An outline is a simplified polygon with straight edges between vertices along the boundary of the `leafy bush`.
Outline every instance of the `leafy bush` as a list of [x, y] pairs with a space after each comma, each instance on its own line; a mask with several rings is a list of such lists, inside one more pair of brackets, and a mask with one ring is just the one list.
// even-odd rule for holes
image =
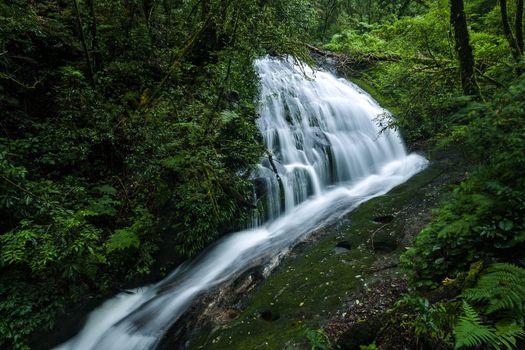
[[433, 221], [418, 235], [414, 246], [404, 256], [404, 264], [412, 273], [411, 278], [417, 287], [431, 286], [445, 277], [454, 275], [467, 269], [468, 265], [477, 260], [493, 257], [506, 260], [511, 259], [522, 258], [525, 239], [525, 182], [522, 175], [525, 169], [525, 155], [522, 151], [525, 140], [525, 123], [523, 123], [522, 112], [525, 107], [525, 76], [521, 76], [510, 86], [509, 90], [501, 93], [491, 102], [473, 102], [458, 117], [470, 120], [470, 124], [456, 127], [447, 141], [456, 143], [472, 161], [478, 164], [478, 168], [461, 183], [435, 213]]

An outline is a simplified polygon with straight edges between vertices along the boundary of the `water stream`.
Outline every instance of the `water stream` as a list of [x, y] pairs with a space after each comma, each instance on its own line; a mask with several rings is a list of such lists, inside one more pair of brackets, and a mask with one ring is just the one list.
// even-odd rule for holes
[[393, 130], [382, 130], [380, 119], [388, 115], [370, 96], [353, 84], [330, 73], [297, 66], [290, 61], [271, 58], [263, 58], [256, 61], [255, 65], [261, 79], [260, 102], [258, 126], [270, 155], [262, 160], [255, 176], [258, 200], [265, 210], [254, 219], [254, 227], [226, 236], [193, 260], [183, 264], [160, 282], [134, 290], [132, 294], [122, 293], [107, 301], [89, 315], [87, 322], [78, 335], [56, 348], [61, 350], [122, 349], [154, 349], [170, 326], [182, 315], [197, 297], [226, 281], [231, 280], [253, 266], [276, 261], [288, 248], [314, 231], [353, 209], [368, 199], [384, 194], [426, 167], [427, 162], [423, 157], [413, 154], [408, 155], [399, 134]]

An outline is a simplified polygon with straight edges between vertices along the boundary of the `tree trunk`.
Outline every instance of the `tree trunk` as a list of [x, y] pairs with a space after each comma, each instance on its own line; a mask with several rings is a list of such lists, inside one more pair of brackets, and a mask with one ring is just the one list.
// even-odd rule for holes
[[511, 29], [508, 18], [507, 9], [507, 0], [500, 0], [499, 3], [500, 3], [501, 17], [503, 30], [504, 34], [507, 39], [513, 57], [515, 61], [519, 62], [521, 54], [517, 42], [512, 34]]
[[516, 6], [516, 21], [515, 25], [516, 37], [517, 44], [521, 54], [523, 55], [524, 51], [523, 27], [523, 0], [517, 0]]
[[85, 56], [88, 72], [90, 82], [93, 88], [95, 88], [94, 72], [87, 45], [82, 25], [82, 22], [78, 5], [77, 0], [73, 0], [73, 3], [76, 14], [77, 24], [78, 25], [81, 38], [81, 41]]
[[[124, 0], [124, 6], [128, 15], [124, 17], [122, 24], [123, 24], [123, 28], [126, 37], [129, 37], [132, 29], [133, 29], [135, 21], [135, 15], [138, 10], [140, 10], [139, 6], [134, 2], [130, 0], [126, 0], [125, 2]], [[128, 41], [126, 41], [126, 44], [129, 45]]]
[[474, 59], [471, 45], [470, 44], [469, 36], [463, 2], [463, 0], [450, 0], [450, 20], [454, 29], [455, 39], [455, 46], [459, 61], [461, 82], [462, 88], [465, 95], [478, 95], [479, 93], [474, 74]]
[[154, 8], [154, 0], [143, 0], [142, 2], [142, 6], [147, 27], [149, 28], [150, 26], [151, 15], [152, 15]]
[[329, 5], [326, 5], [327, 9], [324, 14], [323, 22], [321, 30], [321, 36], [322, 34], [323, 38], [327, 31], [333, 16], [337, 11], [339, 6], [339, 2], [336, 0], [332, 0]]
[[86, 0], [86, 4], [88, 8], [89, 14], [89, 26], [91, 34], [91, 50], [93, 54], [92, 60], [93, 66], [95, 71], [98, 71], [102, 67], [102, 62], [100, 52], [98, 45], [97, 25], [96, 18], [96, 14], [94, 4], [94, 0]]

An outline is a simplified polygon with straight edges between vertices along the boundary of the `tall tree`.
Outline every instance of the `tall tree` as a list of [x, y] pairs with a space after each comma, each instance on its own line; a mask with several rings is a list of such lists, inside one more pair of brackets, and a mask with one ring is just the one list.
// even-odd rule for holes
[[523, 55], [524, 48], [523, 29], [523, 0], [517, 0], [516, 6], [516, 19], [515, 21], [516, 39], [518, 47], [519, 48], [522, 55]]
[[73, 3], [76, 16], [77, 24], [85, 57], [88, 72], [89, 80], [92, 86], [95, 87], [95, 83], [93, 67], [88, 48], [86, 41], [86, 39], [83, 28], [81, 16], [77, 0], [73, 0]]
[[454, 29], [455, 39], [455, 46], [459, 61], [461, 82], [462, 88], [465, 95], [478, 95], [479, 93], [474, 74], [474, 58], [470, 42], [463, 0], [450, 0], [450, 21]]
[[98, 44], [97, 24], [94, 0], [86, 0], [86, 4], [88, 9], [89, 17], [88, 19], [89, 29], [91, 36], [91, 48], [93, 56], [92, 59], [93, 68], [95, 71], [100, 69], [102, 64], [101, 53]]
[[321, 2], [321, 13], [320, 33], [323, 37], [332, 23], [333, 24], [337, 20], [339, 13], [341, 5], [341, 0], [329, 0]]
[[[507, 8], [507, 0], [499, 0], [500, 5], [502, 25], [504, 34], [508, 42], [513, 58], [517, 61], [519, 61], [521, 56], [521, 51], [518, 44], [517, 40], [515, 39], [511, 29], [508, 17]], [[518, 18], [518, 13], [517, 16]]]

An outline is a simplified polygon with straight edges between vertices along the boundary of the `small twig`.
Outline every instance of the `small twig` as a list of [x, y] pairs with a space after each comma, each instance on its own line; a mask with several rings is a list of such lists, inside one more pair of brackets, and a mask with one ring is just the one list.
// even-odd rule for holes
[[17, 79], [10, 75], [2, 72], [0, 72], [0, 78], [6, 79], [10, 80], [23, 87], [27, 89], [34, 89], [41, 81], [42, 80], [37, 80], [32, 84], [34, 85], [28, 85], [24, 83], [17, 80]]
[[40, 198], [39, 197], [28, 190], [17, 184], [6, 177], [2, 175], [0, 175], [0, 177], [4, 179], [5, 181], [14, 186], [25, 193], [35, 198], [36, 199], [40, 200]]
[[[4, 179], [5, 181], [18, 189], [34, 198], [36, 200], [44, 204], [48, 204], [48, 202], [37, 195], [28, 190], [16, 183], [12, 181], [6, 177], [0, 174], [0, 178]], [[55, 207], [61, 210], [65, 213], [71, 216], [74, 216], [70, 211], [58, 204], [55, 204]]]
[[502, 83], [490, 77], [485, 75], [481, 70], [475, 67], [475, 70], [478, 74], [480, 76], [492, 83], [502, 88], [507, 88]]
[[371, 246], [373, 250], [374, 244], [374, 238], [375, 234], [388, 225], [390, 224], [388, 223], [387, 223], [383, 225], [373, 232], [370, 239], [371, 243]]
[[175, 60], [166, 74], [153, 91], [149, 94], [145, 91], [141, 97], [141, 100], [139, 105], [139, 109], [143, 109], [149, 106], [158, 97], [164, 86], [166, 84], [182, 63], [182, 59], [186, 56], [193, 47], [210, 22], [211, 18], [211, 15], [208, 15], [199, 28], [193, 32], [191, 36], [187, 39], [184, 45], [175, 58]]
[[396, 262], [383, 266], [375, 268], [369, 270], [369, 272], [377, 272], [382, 271], [399, 266], [399, 263], [397, 262]]

